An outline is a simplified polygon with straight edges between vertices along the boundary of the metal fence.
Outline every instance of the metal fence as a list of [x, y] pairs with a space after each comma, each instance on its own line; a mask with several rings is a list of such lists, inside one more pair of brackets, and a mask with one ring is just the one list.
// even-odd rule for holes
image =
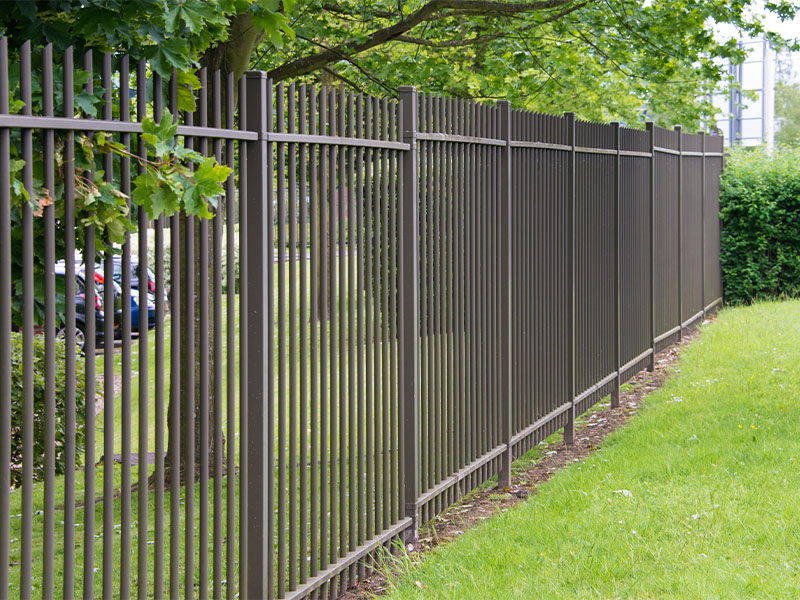
[[[718, 200], [723, 138], [648, 127], [645, 131], [526, 112], [421, 94], [404, 86], [397, 102], [303, 85], [273, 85], [262, 72], [248, 72], [239, 83], [201, 70], [195, 111], [180, 114], [181, 142], [234, 168], [210, 220], [180, 215], [152, 220], [140, 206], [131, 215], [137, 228], [118, 249], [94, 257], [104, 235], [76, 185], [75, 156], [95, 132], [107, 132], [134, 155], [144, 155], [141, 121], [179, 112], [179, 77], [164, 81], [123, 57], [66, 54], [54, 68], [51, 47], [34, 52], [24, 44], [9, 77], [9, 51], [3, 39], [0, 48], [0, 595], [26, 597], [334, 597], [379, 564], [381, 550], [414, 536], [419, 527], [464, 494], [497, 474], [501, 487], [510, 479], [511, 461], [561, 427], [571, 442], [576, 416], [609, 393], [616, 405], [621, 385], [721, 301]], [[90, 165], [128, 196], [138, 167], [135, 156], [90, 156]], [[32, 197], [53, 199], [36, 206], [19, 200], [14, 168], [21, 158], [21, 184]], [[101, 88], [100, 118], [90, 117], [81, 101]], [[119, 291], [114, 292], [114, 253], [120, 253]], [[95, 297], [97, 275], [104, 281], [101, 297]], [[39, 175], [48, 194], [33, 187]], [[148, 290], [148, 254], [154, 281]], [[56, 256], [69, 257], [57, 271]]]

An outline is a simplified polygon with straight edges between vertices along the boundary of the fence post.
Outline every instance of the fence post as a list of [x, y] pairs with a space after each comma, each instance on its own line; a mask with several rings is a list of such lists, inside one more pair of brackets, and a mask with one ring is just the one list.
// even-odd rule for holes
[[565, 113], [568, 131], [568, 144], [571, 148], [570, 152], [568, 224], [569, 228], [568, 261], [569, 266], [567, 299], [569, 315], [569, 367], [568, 400], [570, 407], [567, 412], [567, 422], [564, 427], [564, 443], [571, 446], [574, 442], [575, 409], [576, 369], [575, 328], [576, 318], [575, 314], [576, 308], [575, 289], [576, 271], [576, 160], [575, 113]]
[[621, 321], [620, 317], [621, 307], [620, 272], [621, 249], [620, 244], [621, 231], [620, 220], [620, 178], [621, 174], [620, 143], [620, 123], [614, 121], [611, 125], [614, 138], [614, 147], [616, 151], [614, 163], [614, 289], [615, 298], [614, 319], [614, 369], [616, 373], [610, 404], [611, 408], [619, 408], [621, 377]]
[[698, 131], [701, 136], [701, 180], [700, 182], [701, 192], [700, 196], [701, 200], [701, 230], [700, 234], [701, 242], [701, 300], [702, 320], [704, 321], [706, 316], [705, 275], [705, 203], [706, 197], [705, 193], [706, 173], [706, 160], [705, 156], [706, 144], [706, 135], [705, 131]]
[[649, 250], [650, 272], [649, 300], [650, 310], [650, 329], [651, 351], [650, 360], [647, 368], [649, 372], [653, 372], [655, 367], [655, 358], [656, 354], [655, 347], [656, 330], [655, 319], [655, 245], [655, 157], [654, 126], [654, 122], [646, 122], [646, 130], [649, 135], [650, 167], [649, 194], [649, 231], [650, 237]]
[[273, 239], [271, 189], [271, 154], [266, 132], [271, 129], [272, 105], [266, 72], [248, 71], [245, 75], [246, 112], [242, 117], [245, 130], [258, 132], [258, 140], [247, 142], [245, 159], [248, 167], [245, 202], [247, 206], [247, 240], [248, 267], [244, 277], [248, 298], [246, 320], [241, 329], [247, 340], [247, 356], [242, 358], [247, 361], [247, 433], [248, 445], [243, 451], [248, 470], [247, 481], [242, 482], [247, 499], [247, 522], [242, 524], [248, 531], [247, 552], [239, 559], [246, 570], [242, 575], [249, 598], [268, 598], [273, 592], [272, 572], [274, 547], [273, 538], [273, 497], [272, 474], [274, 443], [271, 394], [272, 358], [272, 279]]
[[400, 459], [400, 478], [403, 488], [404, 516], [412, 520], [411, 527], [404, 532], [405, 541], [415, 541], [419, 522], [417, 503], [420, 488], [419, 473], [420, 462], [419, 377], [419, 351], [420, 335], [419, 312], [419, 199], [418, 180], [417, 125], [418, 93], [414, 86], [400, 86], [399, 90], [401, 139], [411, 147], [402, 154], [401, 165], [402, 171], [399, 213], [399, 338], [400, 421], [402, 429]]
[[682, 127], [678, 125], [673, 128], [678, 134], [678, 148], [679, 156], [678, 179], [678, 235], [679, 241], [678, 248], [679, 252], [678, 269], [678, 315], [679, 341], [683, 340], [683, 282], [683, 255], [684, 251], [683, 246], [682, 209], [683, 189], [683, 150]]
[[501, 244], [500, 253], [500, 351], [499, 362], [501, 370], [500, 376], [501, 430], [502, 439], [507, 447], [501, 461], [501, 465], [498, 475], [498, 487], [502, 489], [510, 486], [511, 481], [512, 447], [510, 442], [512, 434], [512, 394], [513, 390], [512, 347], [512, 221], [511, 142], [511, 105], [509, 101], [499, 101], [501, 137], [506, 142], [502, 150], [500, 184], [501, 188], [500, 209], [500, 225], [498, 235]]

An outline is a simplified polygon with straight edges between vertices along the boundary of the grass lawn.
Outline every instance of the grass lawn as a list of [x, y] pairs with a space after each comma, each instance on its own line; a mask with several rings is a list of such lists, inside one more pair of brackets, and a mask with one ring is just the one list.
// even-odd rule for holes
[[800, 361], [800, 300], [725, 310], [685, 352], [666, 386], [648, 398], [635, 420], [609, 437], [598, 452], [554, 476], [527, 502], [494, 517], [450, 544], [442, 547], [394, 580], [391, 598], [782, 598], [796, 598], [800, 590]]

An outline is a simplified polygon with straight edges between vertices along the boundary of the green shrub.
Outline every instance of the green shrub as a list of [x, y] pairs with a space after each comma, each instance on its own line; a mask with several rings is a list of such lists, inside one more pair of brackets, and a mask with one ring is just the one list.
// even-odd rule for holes
[[[11, 404], [11, 483], [14, 488], [22, 484], [24, 398], [23, 387], [23, 337], [21, 333], [12, 333], [11, 359], [12, 363]], [[33, 358], [34, 405], [33, 409], [34, 417], [33, 480], [41, 480], [45, 474], [45, 438], [46, 428], [45, 415], [45, 341], [43, 335], [35, 335]], [[56, 340], [55, 351], [56, 360], [55, 383], [55, 474], [64, 474], [66, 466], [65, 452], [67, 440], [66, 405], [65, 343], [61, 340]], [[85, 434], [84, 369], [84, 361], [80, 354], [76, 354], [75, 435], [75, 456], [78, 465], [83, 455]]]
[[721, 240], [721, 262], [726, 302], [739, 303], [770, 297], [794, 297], [800, 295], [800, 149], [776, 150], [771, 154], [764, 149], [747, 149], [739, 148], [732, 151], [722, 175], [720, 192]]

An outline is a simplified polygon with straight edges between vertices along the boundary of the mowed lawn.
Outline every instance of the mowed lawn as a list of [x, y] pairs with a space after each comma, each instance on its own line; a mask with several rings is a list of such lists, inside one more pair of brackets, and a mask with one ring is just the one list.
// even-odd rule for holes
[[430, 555], [395, 581], [392, 598], [800, 598], [800, 300], [724, 310], [685, 351], [666, 387], [649, 397], [638, 415], [624, 428], [612, 434], [597, 453], [554, 476], [529, 501], [493, 518]]

